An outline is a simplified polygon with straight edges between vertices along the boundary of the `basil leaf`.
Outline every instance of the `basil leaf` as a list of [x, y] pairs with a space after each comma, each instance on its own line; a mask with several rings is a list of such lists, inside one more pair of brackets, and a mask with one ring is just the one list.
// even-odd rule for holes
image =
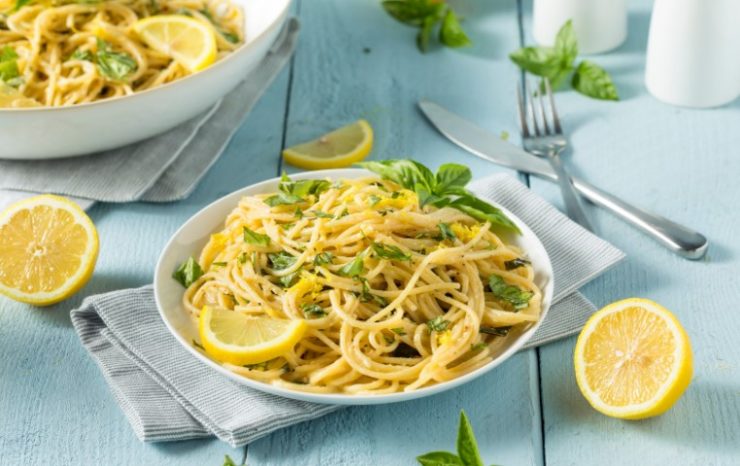
[[373, 161], [358, 163], [359, 166], [378, 174], [383, 178], [390, 180], [400, 185], [405, 188], [413, 190], [419, 185], [425, 188], [430, 192], [434, 192], [435, 177], [429, 169], [420, 163], [407, 159], [397, 159], [393, 160]]
[[229, 455], [225, 455], [223, 466], [237, 466], [236, 464], [233, 460]]
[[171, 277], [177, 281], [186, 288], [187, 288], [199, 278], [203, 275], [203, 270], [195, 259], [191, 256], [177, 268]]
[[305, 316], [309, 318], [320, 318], [326, 316], [327, 312], [323, 308], [317, 304], [304, 303], [301, 308]]
[[248, 244], [259, 246], [267, 246], [270, 244], [270, 240], [269, 236], [262, 234], [256, 232], [250, 229], [245, 226], [243, 229], [243, 233], [244, 241]]
[[511, 328], [510, 326], [500, 327], [495, 327], [479, 326], [479, 333], [482, 333], [490, 335], [499, 336], [506, 336]]
[[264, 200], [264, 203], [271, 207], [274, 207], [282, 205], [293, 205], [293, 204], [305, 202], [303, 198], [292, 194], [280, 193], [270, 196]]
[[583, 95], [602, 100], [609, 100], [618, 101], [619, 99], [616, 88], [608, 72], [598, 65], [590, 61], [584, 60], [579, 64], [573, 77], [571, 83], [574, 89]]
[[471, 351], [476, 352], [478, 352], [486, 348], [487, 347], [487, 343], [484, 342], [480, 342], [476, 344], [471, 344]]
[[438, 21], [436, 17], [432, 16], [428, 16], [423, 19], [420, 29], [417, 34], [416, 41], [417, 47], [422, 53], [426, 53], [429, 48], [430, 39], [432, 35], [433, 29]]
[[288, 177], [286, 173], [283, 173], [279, 186], [279, 190], [284, 193], [293, 195], [299, 197], [303, 197], [309, 195], [318, 195], [330, 188], [331, 183], [326, 180], [318, 180], [314, 179], [293, 181]]
[[227, 262], [213, 262], [212, 261], [211, 266], [223, 267], [227, 265]]
[[334, 217], [335, 216], [321, 211], [316, 210], [318, 211], [314, 211], [308, 212], [306, 213], [312, 214], [317, 218], [328, 218], [333, 219]]
[[370, 201], [370, 205], [371, 207], [376, 205], [377, 204], [381, 201], [381, 198], [379, 196], [375, 195], [370, 195], [368, 199]]
[[578, 48], [576, 36], [573, 27], [572, 20], [568, 20], [560, 29], [555, 37], [554, 52], [559, 58], [562, 69], [572, 69], [575, 60], [578, 54]]
[[90, 62], [94, 61], [94, 57], [92, 52], [85, 50], [77, 49], [69, 56], [68, 60], [90, 61]]
[[[17, 63], [18, 56], [14, 49], [7, 45], [0, 50], [0, 81], [2, 81], [9, 85], [12, 85], [12, 81], [16, 80], [20, 76], [20, 72]], [[14, 84], [13, 87], [17, 87]]]
[[367, 280], [363, 279], [362, 282], [362, 291], [359, 297], [361, 302], [374, 302], [383, 308], [387, 305], [387, 301], [382, 297], [371, 293]]
[[456, 15], [452, 9], [448, 8], [441, 25], [439, 37], [440, 42], [446, 46], [456, 48], [471, 45], [471, 41], [463, 30]]
[[239, 264], [245, 264], [247, 260], [247, 256], [246, 252], [242, 252], [237, 258]]
[[512, 260], [506, 261], [504, 263], [505, 268], [507, 271], [514, 270], [518, 268], [526, 265], [530, 265], [532, 263], [528, 260], [523, 258], [517, 258]]
[[437, 226], [440, 231], [440, 236], [439, 238], [441, 241], [448, 240], [454, 241], [457, 238], [455, 234], [451, 229], [448, 224], [444, 223], [439, 223]]
[[313, 261], [314, 265], [318, 266], [322, 265], [331, 264], [333, 260], [334, 256], [331, 252], [323, 252], [325, 253], [320, 253], [315, 256]]
[[15, 5], [13, 11], [17, 11], [23, 7], [24, 6], [30, 3], [33, 0], [16, 0]]
[[420, 465], [425, 466], [467, 466], [458, 456], [452, 453], [443, 451], [435, 451], [419, 456], [416, 458]]
[[502, 277], [495, 275], [491, 275], [489, 278], [489, 286], [495, 297], [511, 304], [516, 309], [526, 308], [533, 295], [533, 293], [529, 291], [523, 290], [516, 286], [505, 283]]
[[518, 227], [499, 209], [471, 195], [459, 197], [449, 205], [466, 213], [472, 217], [482, 221], [488, 221], [493, 225], [497, 225], [517, 233], [521, 233]]
[[379, 257], [385, 259], [401, 261], [411, 261], [411, 255], [403, 252], [399, 247], [392, 245], [387, 245], [382, 243], [378, 243], [374, 242], [372, 246], [373, 251], [376, 257]]
[[277, 270], [282, 270], [290, 267], [295, 264], [297, 258], [288, 253], [284, 251], [277, 253], [269, 253], [268, 258], [272, 264], [273, 268]]
[[438, 316], [426, 322], [427, 325], [431, 331], [441, 332], [447, 329], [450, 323], [450, 322], [444, 319], [443, 316]]
[[395, 333], [401, 336], [407, 335], [406, 334], [406, 332], [404, 328], [402, 327], [399, 327], [395, 328], [390, 329]]
[[363, 272], [364, 268], [364, 259], [366, 252], [365, 250], [354, 259], [343, 266], [338, 270], [338, 274], [343, 276], [350, 277], [357, 277]]
[[465, 466], [484, 466], [478, 448], [474, 433], [472, 427], [468, 418], [464, 411], [461, 411], [459, 425], [457, 441], [457, 451], [460, 458]]
[[290, 287], [296, 283], [300, 274], [302, 269], [300, 267], [297, 271], [281, 277], [278, 280], [281, 285], [285, 288]]
[[97, 51], [95, 54], [95, 59], [98, 70], [105, 77], [114, 81], [122, 81], [129, 75], [137, 70], [138, 64], [132, 57], [125, 53], [112, 51], [110, 44], [98, 38], [97, 41]]
[[551, 49], [543, 47], [530, 47], [521, 48], [509, 54], [510, 60], [523, 70], [538, 76], [546, 77], [552, 79], [561, 72], [560, 59]]
[[422, 207], [428, 204], [437, 206], [438, 207], [442, 207], [446, 204], [448, 200], [433, 193], [426, 187], [418, 183], [414, 188], [418, 198], [420, 206]]
[[468, 184], [472, 179], [472, 174], [469, 168], [462, 165], [449, 163], [441, 165], [438, 170], [436, 176], [436, 180], [434, 192], [440, 195], [447, 194], [451, 192], [456, 194]]
[[398, 21], [411, 26], [421, 26], [425, 18], [431, 15], [436, 15], [440, 7], [426, 0], [384, 0], [382, 4], [383, 9], [392, 17]]

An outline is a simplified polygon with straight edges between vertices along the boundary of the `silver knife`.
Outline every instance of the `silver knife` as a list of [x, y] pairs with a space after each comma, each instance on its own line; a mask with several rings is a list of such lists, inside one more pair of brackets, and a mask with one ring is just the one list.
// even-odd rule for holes
[[[528, 153], [519, 147], [503, 140], [490, 132], [430, 101], [423, 100], [418, 103], [420, 109], [436, 129], [451, 141], [471, 153], [481, 158], [519, 171], [526, 172], [551, 181], [556, 181], [557, 177], [546, 161]], [[632, 205], [576, 177], [571, 177], [575, 188], [587, 199], [599, 206], [605, 208], [635, 227], [652, 237], [665, 247], [685, 258], [695, 260], [704, 256], [708, 247], [708, 241], [702, 234], [663, 217]]]

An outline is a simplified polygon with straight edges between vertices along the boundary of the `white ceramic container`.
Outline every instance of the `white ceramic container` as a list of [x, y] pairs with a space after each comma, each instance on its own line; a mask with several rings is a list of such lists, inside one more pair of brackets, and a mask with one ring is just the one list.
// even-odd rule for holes
[[655, 0], [651, 21], [647, 52], [645, 82], [649, 91], [660, 100], [674, 105], [692, 107], [713, 107], [723, 105], [736, 99], [740, 94], [740, 0]]
[[[275, 178], [236, 191], [214, 202], [190, 218], [171, 238], [160, 255], [154, 275], [154, 287], [155, 297], [161, 317], [172, 334], [193, 356], [220, 373], [237, 382], [261, 391], [294, 399], [331, 404], [356, 405], [389, 403], [414, 399], [442, 392], [466, 383], [488, 372], [516, 353], [532, 336], [546, 316], [553, 298], [553, 272], [548, 254], [535, 234], [519, 219], [504, 208], [499, 206], [521, 230], [523, 234], [511, 238], [512, 242], [526, 252], [534, 267], [537, 285], [543, 290], [542, 313], [540, 320], [526, 331], [509, 335], [505, 345], [499, 349], [490, 363], [461, 377], [414, 391], [379, 395], [318, 394], [290, 390], [254, 380], [233, 373], [194, 348], [191, 342], [199, 339], [196, 327], [182, 305], [183, 287], [172, 278], [172, 273], [185, 258], [192, 256], [197, 257], [212, 233], [222, 230], [226, 217], [235, 207], [243, 196], [260, 194], [277, 191], [279, 179]], [[364, 170], [356, 169], [339, 169], [303, 173], [293, 176], [294, 179], [348, 179], [374, 175]]]
[[203, 112], [236, 86], [264, 57], [277, 37], [287, 17], [291, 0], [232, 0], [243, 7], [245, 18], [245, 43], [231, 54], [204, 70], [160, 87], [123, 97], [67, 107], [51, 107], [20, 109], [0, 109], [0, 159], [41, 159], [77, 156], [122, 146], [159, 134]]
[[627, 35], [627, 12], [625, 0], [534, 0], [533, 9], [533, 34], [537, 43], [544, 46], [552, 46], [557, 33], [564, 23], [572, 18], [574, 30], [578, 39], [579, 53], [588, 54], [599, 53], [614, 49], [623, 43]]

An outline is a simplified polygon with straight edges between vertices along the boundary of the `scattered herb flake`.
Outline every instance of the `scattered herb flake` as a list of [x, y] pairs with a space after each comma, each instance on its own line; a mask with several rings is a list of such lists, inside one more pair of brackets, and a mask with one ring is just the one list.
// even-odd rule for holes
[[489, 286], [495, 297], [509, 303], [516, 309], [522, 309], [527, 307], [533, 293], [529, 291], [523, 290], [516, 286], [505, 283], [502, 277], [495, 275], [489, 276]]
[[505, 269], [508, 271], [517, 269], [518, 268], [526, 265], [530, 265], [532, 263], [528, 260], [523, 258], [515, 258], [515, 259], [507, 261], [504, 262]]
[[387, 245], [382, 243], [372, 242], [372, 249], [375, 256], [381, 258], [390, 260], [403, 261], [411, 261], [411, 255], [403, 252], [399, 247], [392, 245]]
[[177, 268], [171, 277], [187, 288], [199, 278], [203, 275], [203, 270], [195, 259], [191, 256]]
[[301, 307], [304, 314], [307, 318], [320, 318], [326, 316], [327, 312], [323, 308], [317, 304], [304, 303]]
[[445, 223], [439, 223], [437, 226], [440, 232], [439, 239], [441, 241], [448, 240], [453, 241], [457, 238], [455, 234], [451, 229], [449, 225]]
[[441, 332], [446, 330], [449, 326], [450, 322], [444, 319], [443, 316], [438, 316], [430, 320], [426, 323], [430, 330], [430, 331]]
[[314, 258], [313, 263], [317, 266], [331, 264], [333, 260], [334, 256], [331, 252], [324, 252], [317, 254]]
[[510, 326], [501, 327], [497, 327], [479, 326], [479, 332], [490, 335], [499, 336], [506, 336], [511, 328]]
[[270, 244], [270, 240], [269, 236], [262, 234], [256, 232], [250, 229], [245, 226], [243, 229], [243, 233], [244, 241], [248, 244], [259, 246], [267, 246]]

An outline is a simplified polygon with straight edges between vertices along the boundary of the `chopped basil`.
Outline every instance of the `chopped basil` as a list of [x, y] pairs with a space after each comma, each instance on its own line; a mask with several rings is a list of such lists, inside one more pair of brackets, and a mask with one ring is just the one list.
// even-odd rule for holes
[[183, 262], [173, 274], [171, 277], [187, 288], [199, 278], [203, 275], [203, 271], [197, 261], [193, 257], [189, 257], [185, 262]]
[[295, 225], [295, 223], [289, 223], [285, 224], [283, 224], [282, 223], [281, 228], [285, 231], [292, 229]]
[[113, 52], [109, 43], [98, 38], [97, 41], [97, 50], [95, 54], [95, 61], [100, 74], [113, 81], [121, 81], [137, 70], [138, 64], [132, 57], [125, 53], [119, 52]]
[[77, 49], [69, 56], [68, 60], [73, 60], [87, 61], [91, 62], [94, 61], [93, 53], [87, 50]]
[[505, 269], [508, 271], [513, 270], [526, 265], [530, 265], [532, 263], [528, 260], [523, 258], [517, 258], [512, 260], [506, 261], [504, 263]]
[[510, 326], [500, 327], [495, 327], [479, 326], [479, 332], [490, 335], [499, 336], [506, 336], [511, 328]]
[[364, 258], [366, 254], [366, 251], [363, 251], [351, 261], [341, 267], [338, 271], [339, 275], [350, 277], [357, 277], [363, 272], [364, 268]]
[[299, 270], [279, 278], [279, 283], [285, 288], [291, 287], [296, 283], [301, 272], [301, 268]]
[[33, 0], [16, 0], [15, 5], [13, 11], [17, 11], [24, 6], [30, 3]]
[[270, 244], [270, 240], [269, 236], [262, 234], [256, 232], [250, 229], [245, 226], [243, 230], [244, 241], [248, 244], [260, 246], [267, 246]]
[[245, 264], [247, 261], [247, 256], [246, 252], [242, 252], [237, 258], [239, 264]]
[[269, 253], [268, 257], [273, 266], [277, 270], [282, 270], [290, 267], [295, 263], [297, 259], [293, 256], [285, 251], [282, 251], [278, 253]]
[[370, 195], [369, 198], [370, 206], [374, 206], [380, 202], [381, 200], [381, 198], [379, 196], [375, 195]]
[[439, 239], [440, 241], [449, 240], [453, 241], [457, 238], [455, 234], [451, 229], [449, 225], [445, 223], [439, 223], [437, 226], [440, 232]]
[[411, 255], [403, 252], [398, 246], [388, 245], [381, 243], [374, 242], [372, 245], [373, 253], [374, 251], [375, 256], [385, 259], [401, 261], [411, 261]]
[[331, 264], [333, 260], [334, 256], [331, 252], [322, 252], [324, 253], [320, 253], [315, 256], [313, 261], [314, 265], [318, 266], [322, 265]]
[[312, 214], [317, 218], [332, 218], [333, 220], [334, 216], [333, 215], [320, 211], [317, 210], [317, 211], [306, 212]]
[[366, 279], [362, 279], [362, 291], [359, 296], [360, 302], [374, 302], [380, 306], [384, 308], [387, 304], [387, 300], [380, 296], [371, 293], [369, 285]]
[[483, 342], [479, 342], [479, 343], [471, 345], [471, 351], [476, 352], [478, 352], [486, 348], [487, 347], [487, 343]]
[[404, 328], [402, 327], [398, 327], [396, 328], [392, 328], [391, 330], [395, 333], [402, 336], [406, 335], [406, 332]]
[[393, 336], [389, 335], [383, 334], [383, 337], [387, 344], [391, 344], [395, 342], [395, 338]]
[[489, 277], [489, 285], [491, 290], [495, 297], [509, 303], [516, 309], [522, 309], [527, 307], [529, 301], [533, 295], [532, 292], [520, 289], [516, 286], [507, 284], [504, 282], [503, 278], [497, 275], [493, 275]]
[[311, 195], [318, 195], [330, 188], [330, 182], [326, 180], [304, 180], [292, 181], [284, 171], [278, 187], [281, 192], [303, 198], [304, 196]]
[[298, 207], [297, 206], [294, 212], [294, 216], [298, 219], [299, 219], [303, 218], [304, 215], [302, 210]]
[[278, 193], [265, 199], [264, 203], [271, 207], [274, 207], [282, 205], [292, 205], [298, 203], [305, 202], [303, 198], [290, 194], [282, 193]]
[[212, 262], [212, 264], [210, 265], [214, 266], [223, 267], [227, 265], [227, 262]]
[[[0, 50], [0, 81], [17, 88], [16, 83], [20, 75], [19, 69], [17, 63], [18, 56], [14, 49], [7, 45]], [[22, 83], [18, 82], [18, 86]]]
[[310, 304], [306, 303], [301, 306], [301, 308], [305, 316], [309, 318], [320, 318], [326, 316], [327, 312], [323, 308], [317, 304]]
[[441, 332], [447, 329], [450, 323], [450, 322], [446, 320], [441, 316], [438, 316], [430, 320], [426, 323], [430, 330], [430, 331]]

